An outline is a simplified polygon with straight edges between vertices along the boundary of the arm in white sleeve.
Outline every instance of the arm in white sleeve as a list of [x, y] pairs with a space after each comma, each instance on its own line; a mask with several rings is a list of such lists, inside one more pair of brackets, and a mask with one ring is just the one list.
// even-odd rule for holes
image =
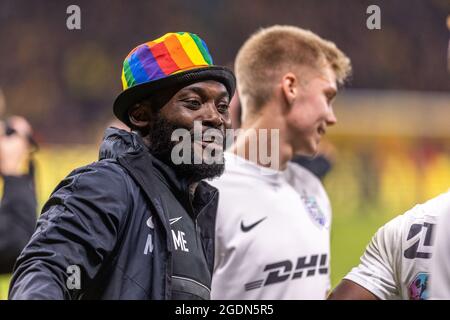
[[402, 216], [398, 216], [379, 229], [373, 237], [366, 249], [360, 260], [360, 264], [356, 267], [352, 269], [345, 279], [352, 281], [365, 288], [379, 298], [384, 300], [391, 299], [399, 299], [399, 292], [396, 278], [396, 262], [398, 258], [398, 252], [401, 241], [401, 227]]

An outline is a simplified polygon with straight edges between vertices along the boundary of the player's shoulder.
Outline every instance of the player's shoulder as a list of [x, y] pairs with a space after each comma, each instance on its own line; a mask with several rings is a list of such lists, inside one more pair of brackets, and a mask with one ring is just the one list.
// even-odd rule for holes
[[230, 152], [225, 152], [224, 155], [225, 163], [225, 167], [224, 171], [222, 175], [208, 182], [212, 185], [220, 189], [220, 188], [245, 189], [249, 186], [257, 184], [261, 179], [261, 177], [264, 173], [265, 168], [257, 165], [252, 162], [234, 154]]
[[325, 189], [320, 179], [313, 174], [312, 172], [298, 164], [293, 162], [288, 162], [287, 169], [285, 170], [285, 174], [288, 181], [296, 187], [300, 187], [307, 190], [311, 193], [322, 196], [327, 197]]
[[450, 190], [437, 196], [423, 203], [416, 206], [416, 210], [417, 214], [422, 216], [429, 217], [439, 217], [450, 208]]
[[410, 225], [414, 223], [424, 223], [426, 222], [431, 223], [435, 223], [439, 216], [443, 215], [443, 214], [450, 206], [450, 192], [446, 192], [439, 195], [425, 202], [416, 205], [412, 208], [401, 215], [406, 224]]
[[414, 225], [423, 225], [424, 223], [435, 224], [440, 216], [447, 210], [444, 208], [450, 208], [450, 192], [442, 194], [423, 203], [416, 205], [402, 214], [397, 216], [384, 225], [381, 229], [384, 233], [388, 233], [392, 234], [395, 233], [404, 238], [403, 236], [408, 234]]

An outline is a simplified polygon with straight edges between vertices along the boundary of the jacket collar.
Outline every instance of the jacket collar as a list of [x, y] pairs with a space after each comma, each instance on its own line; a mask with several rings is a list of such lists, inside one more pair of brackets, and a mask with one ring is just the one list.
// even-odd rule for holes
[[202, 180], [197, 187], [195, 197], [192, 204], [189, 198], [189, 187], [186, 181], [177, 177], [173, 169], [151, 155], [139, 135], [114, 128], [108, 128], [105, 133], [105, 137], [99, 151], [100, 159], [114, 159], [123, 167], [127, 170], [130, 175], [140, 187], [149, 199], [149, 205], [155, 209], [158, 217], [163, 222], [163, 226], [166, 236], [167, 247], [170, 253], [173, 246], [169, 222], [162, 205], [162, 198], [156, 186], [161, 182], [169, 184], [174, 195], [180, 202], [193, 218], [196, 222], [198, 217], [198, 223], [210, 271], [212, 274], [214, 263], [215, 231], [216, 217], [218, 206], [218, 190]]
[[153, 156], [145, 145], [143, 139], [136, 133], [111, 127], [106, 129], [103, 141], [100, 147], [99, 155], [99, 159], [113, 159], [126, 158], [126, 162], [134, 169], [134, 173], [139, 176], [138, 180], [139, 184], [145, 184], [149, 190], [154, 183], [152, 179], [156, 176], [171, 189], [174, 194], [188, 211], [188, 212], [196, 217], [198, 213], [216, 197], [217, 189], [202, 180], [198, 185], [195, 194], [194, 205], [194, 209], [190, 200], [189, 191], [189, 183], [186, 178], [178, 176], [172, 167]]

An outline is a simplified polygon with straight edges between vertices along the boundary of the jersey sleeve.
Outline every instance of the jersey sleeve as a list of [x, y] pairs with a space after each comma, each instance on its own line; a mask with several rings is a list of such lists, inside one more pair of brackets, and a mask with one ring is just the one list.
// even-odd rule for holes
[[360, 260], [360, 264], [349, 272], [344, 278], [353, 282], [363, 287], [382, 300], [398, 299], [400, 295], [397, 284], [396, 269], [399, 254], [398, 252], [401, 242], [401, 232], [403, 216], [399, 216], [389, 222], [378, 230], [371, 240]]
[[450, 205], [449, 205], [443, 215], [438, 221], [434, 250], [431, 262], [431, 272], [432, 276], [430, 279], [430, 299], [450, 299], [450, 250], [449, 252], [450, 244], [450, 234], [448, 230], [450, 226]]

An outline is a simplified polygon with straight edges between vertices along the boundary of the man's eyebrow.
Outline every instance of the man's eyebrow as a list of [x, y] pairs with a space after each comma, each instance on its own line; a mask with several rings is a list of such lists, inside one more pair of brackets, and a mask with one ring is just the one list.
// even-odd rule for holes
[[[206, 91], [206, 90], [200, 87], [197, 87], [193, 86], [195, 87], [184, 88], [183, 91], [186, 91], [182, 93], [188, 93], [188, 91], [191, 91], [203, 98], [206, 96], [207, 96]], [[227, 91], [223, 91], [219, 94], [217, 99], [223, 99], [221, 98], [228, 97], [229, 99], [229, 95]]]

